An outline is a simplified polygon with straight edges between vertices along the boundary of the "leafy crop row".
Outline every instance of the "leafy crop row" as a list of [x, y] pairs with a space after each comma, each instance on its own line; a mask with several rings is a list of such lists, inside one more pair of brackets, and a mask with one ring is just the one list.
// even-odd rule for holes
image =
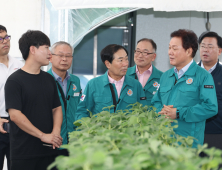
[[[217, 169], [218, 165], [222, 162], [221, 157], [222, 151], [214, 148], [206, 149], [206, 145], [202, 146], [198, 146], [198, 149], [191, 148], [194, 138], [190, 137], [183, 137], [175, 134], [173, 130], [177, 125], [173, 127], [171, 125], [172, 120], [159, 115], [155, 112], [155, 108], [146, 106], [142, 107], [138, 102], [129, 110], [120, 110], [115, 113], [110, 114], [109, 111], [102, 111], [101, 113], [91, 116], [91, 118], [83, 118], [73, 123], [78, 126], [77, 131], [70, 133], [70, 143], [63, 147], [69, 149], [70, 157], [61, 156], [57, 157], [56, 160], [48, 169], [56, 165], [59, 170], [200, 170], [204, 170]], [[200, 158], [199, 153], [204, 150], [210, 157]], [[113, 106], [109, 106], [108, 110]]]

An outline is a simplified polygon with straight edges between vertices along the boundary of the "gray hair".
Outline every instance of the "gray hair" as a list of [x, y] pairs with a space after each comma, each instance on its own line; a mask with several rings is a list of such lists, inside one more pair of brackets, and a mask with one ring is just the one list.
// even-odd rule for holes
[[61, 41], [54, 43], [51, 48], [51, 53], [54, 53], [56, 47], [60, 45], [66, 45], [70, 47], [72, 51], [72, 55], [74, 51], [74, 50], [72, 46], [68, 43], [64, 41]]

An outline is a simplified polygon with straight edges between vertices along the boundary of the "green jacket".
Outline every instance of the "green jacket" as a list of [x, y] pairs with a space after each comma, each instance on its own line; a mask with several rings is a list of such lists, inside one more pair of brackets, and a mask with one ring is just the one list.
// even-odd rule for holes
[[[105, 107], [113, 105], [113, 100], [108, 78], [107, 71], [105, 74], [99, 77], [97, 77], [89, 81], [82, 96], [80, 100], [81, 100], [78, 106], [76, 114], [76, 120], [80, 119], [83, 117], [89, 117], [90, 115], [87, 109], [92, 112], [93, 115], [101, 112], [103, 109]], [[114, 84], [113, 83], [115, 93], [116, 101], [118, 101], [117, 108], [116, 106], [116, 111], [119, 110], [124, 110], [130, 108], [131, 107], [127, 107], [128, 105], [133, 104], [137, 102], [139, 102], [144, 105], [146, 105], [145, 96], [141, 84], [137, 81], [127, 76], [125, 76], [125, 78], [120, 95], [120, 96], [119, 100], [118, 97], [117, 92]], [[109, 111], [112, 113], [114, 112], [114, 108], [113, 108]]]
[[204, 139], [205, 121], [209, 118], [217, 114], [218, 110], [217, 99], [214, 82], [212, 76], [205, 70], [197, 65], [195, 61], [194, 61], [187, 70], [182, 77], [177, 81], [178, 77], [173, 68], [165, 72], [162, 76], [160, 80], [161, 85], [159, 89], [152, 99], [151, 104], [157, 108], [157, 112], [162, 110], [163, 105], [171, 105], [179, 111], [178, 128], [174, 129], [175, 133], [185, 137], [190, 136], [194, 137], [198, 140], [194, 140], [193, 147], [196, 148], [198, 144], [203, 144]]
[[[163, 73], [154, 66], [152, 65], [153, 68], [152, 73], [145, 86], [144, 87], [144, 88], [147, 104], [149, 107], [151, 104], [151, 99], [152, 99], [154, 94], [155, 94], [158, 88], [160, 78]], [[136, 79], [138, 79], [136, 73], [136, 64], [135, 66], [128, 68], [127, 72], [127, 76], [128, 75], [133, 78]]]
[[[61, 136], [63, 139], [63, 144], [67, 144], [68, 142], [68, 133], [74, 131], [75, 129], [75, 125], [73, 124], [75, 120], [75, 115], [77, 108], [77, 106], [80, 100], [81, 94], [81, 90], [80, 81], [78, 77], [74, 75], [70, 74], [70, 78], [67, 83], [67, 93], [66, 98], [67, 104], [66, 113], [65, 111], [64, 104], [61, 93], [60, 92], [57, 83], [57, 89], [59, 96], [62, 108], [63, 116], [63, 120], [61, 130]], [[53, 74], [51, 69], [47, 72], [50, 74], [55, 78]], [[75, 88], [73, 88], [74, 86], [72, 85], [75, 85]]]

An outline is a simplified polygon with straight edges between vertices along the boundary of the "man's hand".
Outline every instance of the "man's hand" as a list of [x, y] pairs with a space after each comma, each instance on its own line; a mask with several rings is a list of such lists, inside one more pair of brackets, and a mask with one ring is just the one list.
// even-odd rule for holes
[[0, 118], [0, 132], [3, 133], [7, 133], [3, 128], [3, 124], [6, 123], [10, 122], [6, 119], [4, 119]]
[[57, 148], [55, 147], [59, 148], [62, 144], [62, 140], [63, 140], [61, 136], [60, 135], [51, 133], [52, 134], [47, 134], [43, 133], [40, 139], [41, 141], [46, 143], [51, 144], [53, 145], [53, 149]]
[[[51, 134], [53, 134], [57, 136], [61, 137], [62, 141], [63, 141], [63, 139], [60, 135], [60, 129], [56, 129], [54, 128]], [[55, 145], [55, 147], [56, 147], [56, 146]]]
[[167, 105], [169, 106], [164, 105], [164, 106], [160, 112], [159, 113], [159, 114], [166, 115], [167, 118], [176, 119], [176, 114], [177, 108], [173, 108], [173, 105]]
[[63, 140], [61, 136], [60, 135], [62, 122], [63, 118], [62, 108], [60, 105], [59, 107], [52, 109], [53, 117], [53, 129], [51, 133], [53, 135], [58, 138], [55, 138], [59, 140], [59, 142], [54, 143], [50, 143], [53, 144], [53, 150], [56, 146], [58, 148], [61, 144], [62, 146], [62, 140]]

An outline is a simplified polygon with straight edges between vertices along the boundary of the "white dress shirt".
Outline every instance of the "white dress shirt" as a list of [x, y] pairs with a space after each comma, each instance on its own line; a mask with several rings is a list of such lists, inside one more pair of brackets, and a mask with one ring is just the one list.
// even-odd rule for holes
[[[207, 71], [210, 73], [216, 68], [217, 62], [212, 68]], [[205, 69], [206, 70], [202, 62], [201, 63], [201, 67]]]
[[23, 67], [24, 64], [20, 61], [12, 57], [11, 58], [8, 54], [8, 60], [9, 58], [8, 64], [8, 68], [5, 64], [1, 63], [0, 64], [0, 117], [9, 117], [8, 113], [5, 110], [5, 95], [4, 88], [7, 78], [14, 72], [22, 67]]

